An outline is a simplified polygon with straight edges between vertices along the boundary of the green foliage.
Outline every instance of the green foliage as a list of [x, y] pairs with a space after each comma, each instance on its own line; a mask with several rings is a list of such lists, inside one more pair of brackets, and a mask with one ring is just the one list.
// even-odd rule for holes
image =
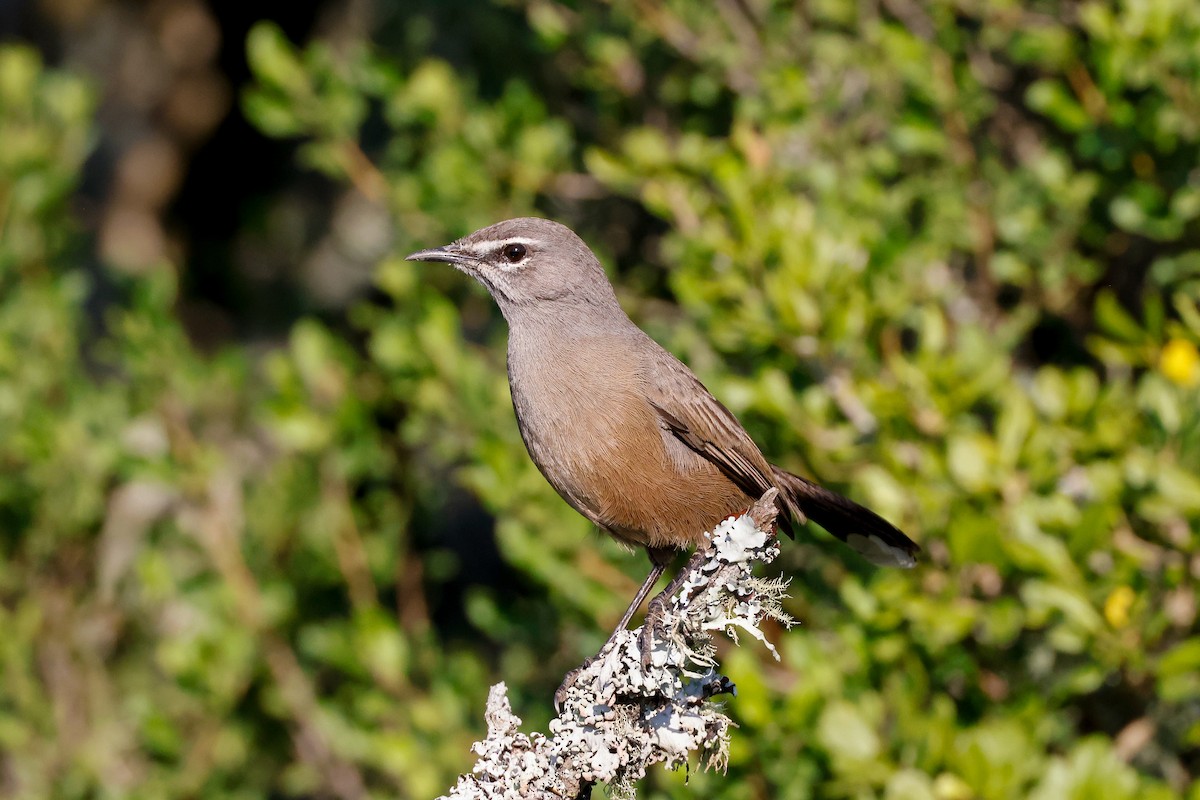
[[[656, 775], [641, 789], [646, 797], [992, 799], [1200, 797], [1200, 639], [1196, 608], [1200, 507], [1200, 21], [1178, 0], [1029, 9], [935, 3], [615, 3], [567, 5], [511, 1], [481, 39], [451, 48], [428, 16], [406, 21], [400, 61], [365, 47], [294, 46], [267, 24], [253, 30], [247, 47], [257, 81], [242, 106], [264, 132], [305, 140], [301, 160], [385, 203], [396, 221], [396, 248], [376, 273], [385, 302], [362, 303], [349, 314], [352, 337], [310, 320], [264, 359], [239, 348], [202, 358], [173, 319], [173, 270], [118, 281], [121, 298], [99, 324], [84, 313], [92, 276], [71, 265], [76, 240], [67, 204], [89, 141], [90, 93], [77, 78], [43, 70], [26, 50], [0, 50], [0, 531], [0, 772], [24, 795], [264, 796], [320, 793], [434, 796], [468, 765], [488, 683], [506, 679], [529, 725], [543, 725], [557, 678], [601, 642], [645, 565], [595, 537], [543, 482], [521, 448], [507, 396], [499, 315], [462, 276], [400, 257], [498, 219], [541, 209], [575, 226], [614, 268], [627, 308], [742, 418], [772, 459], [865, 499], [923, 543], [926, 557], [913, 572], [872, 571], [817, 532], [785, 551], [799, 630], [778, 634], [782, 664], [749, 647], [725, 652], [738, 724], [729, 774]], [[465, 590], [461, 611], [440, 605], [471, 566], [452, 540], [464, 490], [488, 509], [506, 574]]]

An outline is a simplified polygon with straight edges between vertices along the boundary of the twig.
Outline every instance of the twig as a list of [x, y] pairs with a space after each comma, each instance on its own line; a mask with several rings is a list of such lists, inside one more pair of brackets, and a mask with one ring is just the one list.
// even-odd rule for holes
[[479, 757], [471, 773], [462, 776], [446, 798], [503, 800], [589, 797], [593, 784], [607, 782], [611, 797], [633, 798], [635, 785], [651, 765], [662, 762], [672, 769], [687, 763], [693, 751], [699, 754], [706, 768], [726, 768], [731, 721], [711, 698], [736, 692], [733, 683], [718, 673], [712, 634], [722, 630], [736, 642], [738, 632], [750, 634], [777, 655], [758, 627], [766, 618], [792, 624], [779, 606], [787, 581], [755, 578], [751, 569], [756, 562], [768, 563], [779, 553], [773, 528], [777, 491], [771, 490], [743, 516], [720, 523], [663, 593], [653, 600], [644, 628], [622, 632], [577, 674], [563, 699], [562, 712], [549, 724], [549, 734], [519, 732], [520, 719], [513, 715], [503, 682], [492, 687], [487, 705], [488, 736], [471, 748]]

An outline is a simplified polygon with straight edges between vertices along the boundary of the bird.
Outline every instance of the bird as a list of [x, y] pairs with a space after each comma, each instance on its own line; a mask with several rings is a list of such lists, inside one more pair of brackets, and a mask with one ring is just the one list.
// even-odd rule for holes
[[884, 518], [848, 498], [770, 463], [731, 411], [715, 398], [686, 365], [646, 334], [626, 315], [598, 258], [574, 230], [553, 220], [525, 216], [492, 224], [444, 246], [421, 250], [406, 256], [409, 261], [444, 262], [479, 281], [493, 297], [508, 324], [507, 372], [517, 423], [529, 455], [546, 480], [569, 505], [623, 545], [646, 550], [653, 567], [612, 633], [624, 630], [677, 552], [693, 547], [720, 521], [743, 512], [768, 490], [778, 489], [781, 528], [794, 539], [795, 529], [811, 519], [876, 566], [914, 567], [920, 547]]

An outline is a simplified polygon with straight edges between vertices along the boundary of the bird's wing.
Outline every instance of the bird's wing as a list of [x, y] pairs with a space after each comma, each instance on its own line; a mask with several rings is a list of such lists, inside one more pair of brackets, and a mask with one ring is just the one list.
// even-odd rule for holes
[[883, 518], [853, 501], [803, 478], [770, 465], [731, 412], [711, 395], [688, 368], [664, 350], [659, 352], [647, 381], [647, 397], [658, 415], [661, 427], [694, 451], [714, 464], [740, 489], [751, 497], [758, 498], [773, 486], [780, 489], [779, 501], [784, 512], [778, 519], [784, 531], [794, 537], [794, 526], [806, 522], [809, 516], [876, 565], [912, 567], [921, 548]]
[[[647, 398], [658, 415], [660, 426], [692, 450], [712, 463], [743, 492], [756, 499], [775, 485], [772, 467], [732, 413], [709, 392], [687, 367], [662, 350], [647, 381]], [[781, 495], [786, 518], [802, 524], [806, 518], [799, 506], [789, 497]], [[791, 526], [785, 522], [785, 529], [791, 535]]]

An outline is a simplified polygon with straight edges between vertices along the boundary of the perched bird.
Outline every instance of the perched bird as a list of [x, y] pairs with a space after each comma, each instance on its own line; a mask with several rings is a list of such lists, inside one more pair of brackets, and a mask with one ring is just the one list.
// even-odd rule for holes
[[743, 511], [772, 487], [779, 491], [784, 531], [812, 519], [876, 565], [911, 567], [920, 548], [890, 523], [853, 501], [769, 463], [732, 413], [710, 394], [690, 369], [641, 331], [623, 311], [597, 257], [570, 228], [541, 218], [516, 218], [486, 227], [450, 244], [413, 253], [407, 260], [445, 262], [481, 281], [495, 299], [509, 326], [508, 377], [519, 429], [533, 462], [566, 502], [618, 541], [647, 550], [654, 567], [625, 613], [617, 630], [624, 629], [677, 550], [689, 548], [720, 521]]

